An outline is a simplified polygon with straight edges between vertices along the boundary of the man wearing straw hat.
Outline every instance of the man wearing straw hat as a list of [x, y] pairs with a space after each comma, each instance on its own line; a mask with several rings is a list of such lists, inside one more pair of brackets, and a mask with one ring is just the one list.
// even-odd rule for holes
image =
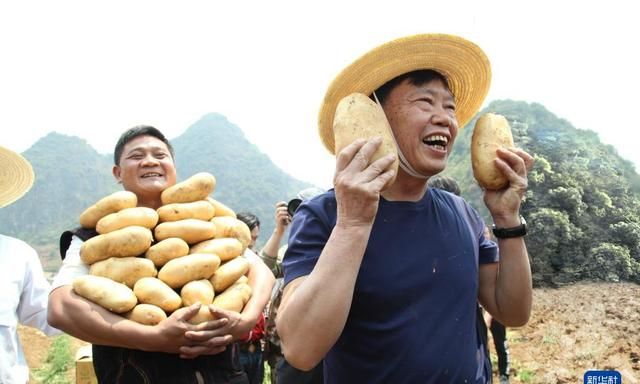
[[[0, 383], [7, 384], [18, 383], [23, 384], [29, 382], [29, 369], [17, 333], [17, 323], [37, 328], [49, 336], [61, 332], [47, 324], [47, 300], [50, 287], [44, 275], [40, 261], [35, 250], [23, 241], [0, 234], [0, 344], [2, 348], [0, 355]], [[34, 180], [34, 173], [28, 161], [20, 155], [0, 146], [0, 209], [19, 199], [31, 188]]]
[[[381, 139], [357, 140], [337, 153], [333, 189], [300, 206], [292, 223], [288, 250], [283, 260], [286, 287], [276, 322], [286, 360], [298, 368], [309, 369], [324, 357], [325, 383], [483, 383], [492, 380], [484, 365], [485, 353], [481, 345], [476, 322], [476, 301], [507, 326], [521, 326], [528, 321], [532, 300], [531, 277], [519, 207], [527, 187], [527, 171], [534, 159], [520, 149], [498, 149], [496, 165], [510, 182], [506, 189], [485, 192], [484, 199], [499, 234], [499, 250], [483, 236], [484, 221], [463, 199], [426, 185], [429, 178], [443, 171], [459, 128], [464, 126], [479, 109], [489, 89], [491, 73], [488, 58], [478, 46], [460, 37], [438, 34], [424, 34], [397, 39], [371, 50], [342, 71], [330, 85], [320, 110], [318, 131], [327, 150], [334, 152], [333, 117], [339, 100], [355, 91], [378, 99], [387, 117], [397, 144], [400, 167], [397, 172], [391, 168], [395, 154], [370, 161]], [[393, 184], [381, 190], [395, 176]]]

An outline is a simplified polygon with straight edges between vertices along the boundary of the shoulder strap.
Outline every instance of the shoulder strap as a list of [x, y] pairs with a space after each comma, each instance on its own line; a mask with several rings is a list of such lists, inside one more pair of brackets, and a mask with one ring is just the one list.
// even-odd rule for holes
[[67, 251], [71, 243], [72, 239], [74, 235], [85, 241], [99, 234], [93, 229], [88, 229], [79, 227], [72, 230], [69, 230], [62, 233], [59, 240], [59, 248], [61, 259], [64, 260]]

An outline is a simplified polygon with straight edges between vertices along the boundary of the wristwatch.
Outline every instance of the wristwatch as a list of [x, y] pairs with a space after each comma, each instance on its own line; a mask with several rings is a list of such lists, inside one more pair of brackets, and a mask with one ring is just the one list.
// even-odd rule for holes
[[520, 225], [514, 227], [506, 228], [497, 228], [493, 223], [492, 229], [494, 236], [501, 239], [508, 238], [522, 237], [527, 234], [526, 223], [524, 217], [520, 214]]

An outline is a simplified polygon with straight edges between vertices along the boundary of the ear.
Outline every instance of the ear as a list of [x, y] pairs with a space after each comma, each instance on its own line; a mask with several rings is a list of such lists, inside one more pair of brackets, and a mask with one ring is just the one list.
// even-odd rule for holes
[[114, 165], [112, 169], [112, 173], [118, 184], [122, 183], [121, 176], [121, 170], [120, 166], [116, 165]]

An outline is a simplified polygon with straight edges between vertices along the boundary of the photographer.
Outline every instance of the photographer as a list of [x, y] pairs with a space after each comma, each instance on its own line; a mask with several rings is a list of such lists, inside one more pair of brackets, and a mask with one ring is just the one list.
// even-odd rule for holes
[[271, 368], [271, 384], [322, 384], [323, 380], [322, 361], [310, 371], [302, 371], [291, 366], [284, 358], [280, 349], [280, 341], [276, 330], [275, 321], [283, 290], [283, 277], [281, 264], [286, 244], [280, 247], [280, 243], [291, 220], [298, 207], [304, 202], [324, 192], [322, 189], [312, 187], [300, 191], [296, 197], [287, 202], [281, 201], [276, 204], [275, 215], [276, 226], [272, 235], [258, 254], [274, 274], [277, 279], [268, 308], [265, 328], [266, 332], [265, 354], [264, 358]]

